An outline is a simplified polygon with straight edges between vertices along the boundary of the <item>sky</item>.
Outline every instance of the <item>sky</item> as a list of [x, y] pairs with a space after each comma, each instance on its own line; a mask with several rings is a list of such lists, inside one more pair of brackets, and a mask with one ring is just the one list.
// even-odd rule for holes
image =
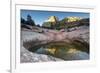
[[44, 22], [49, 18], [47, 17], [54, 16], [55, 16], [59, 18], [59, 20], [62, 20], [63, 18], [72, 16], [72, 17], [76, 16], [75, 17], [85, 18], [89, 18], [89, 13], [77, 12], [65, 12], [51, 11], [46, 11], [32, 10], [21, 10], [21, 17], [25, 19], [26, 21], [28, 13], [32, 18], [37, 26], [38, 23], [40, 26], [44, 23], [42, 22]]

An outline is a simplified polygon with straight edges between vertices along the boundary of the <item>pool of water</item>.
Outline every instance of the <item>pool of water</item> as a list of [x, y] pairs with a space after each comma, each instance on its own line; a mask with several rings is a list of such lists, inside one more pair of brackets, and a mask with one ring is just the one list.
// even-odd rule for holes
[[62, 42], [51, 42], [53, 43], [49, 43], [41, 45], [40, 45], [33, 47], [30, 48], [29, 51], [40, 54], [44, 54], [53, 56], [64, 60], [88, 60], [89, 58], [89, 45], [86, 43], [79, 42], [75, 42], [70, 44]]

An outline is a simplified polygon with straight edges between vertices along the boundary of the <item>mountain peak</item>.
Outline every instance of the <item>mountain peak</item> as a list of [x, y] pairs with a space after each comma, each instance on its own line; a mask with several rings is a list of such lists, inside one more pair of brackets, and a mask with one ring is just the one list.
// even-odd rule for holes
[[55, 16], [51, 16], [44, 22], [55, 22], [59, 21], [57, 17]]

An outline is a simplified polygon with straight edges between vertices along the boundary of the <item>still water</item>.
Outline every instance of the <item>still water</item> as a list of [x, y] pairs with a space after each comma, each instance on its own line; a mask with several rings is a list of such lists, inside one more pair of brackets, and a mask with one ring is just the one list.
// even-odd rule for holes
[[34, 52], [40, 54], [44, 54], [53, 56], [64, 60], [88, 60], [89, 58], [89, 45], [85, 43], [86, 44], [82, 43], [72, 43], [70, 44], [62, 42], [53, 42], [51, 43], [45, 44], [36, 46], [29, 49], [29, 51]]

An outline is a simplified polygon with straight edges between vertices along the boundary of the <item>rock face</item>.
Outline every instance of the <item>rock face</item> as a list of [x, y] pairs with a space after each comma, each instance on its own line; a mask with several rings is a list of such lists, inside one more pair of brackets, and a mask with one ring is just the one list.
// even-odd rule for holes
[[45, 20], [42, 26], [46, 28], [50, 28], [56, 25], [59, 20], [56, 16], [51, 16], [46, 20]]
[[51, 16], [48, 18], [49, 19], [44, 22], [51, 22], [55, 23], [59, 21], [57, 17], [55, 16]]
[[[41, 36], [40, 34], [37, 33], [34, 33], [30, 31], [27, 31], [22, 33], [23, 36], [21, 37], [22, 39], [21, 39], [21, 49], [20, 50], [21, 52], [20, 52], [20, 56], [21, 58], [20, 61], [21, 63], [48, 62], [48, 61], [63, 61], [62, 59], [56, 58], [49, 55], [45, 55], [45, 54], [37, 54], [37, 53], [33, 53], [33, 52], [28, 51], [28, 46], [26, 47], [23, 46], [23, 43], [30, 40], [33, 40], [33, 38], [36, 39], [36, 38], [39, 38], [39, 36]], [[37, 35], [33, 37], [34, 34]], [[33, 43], [32, 45], [34, 45]], [[37, 36], [38, 36], [38, 37]], [[43, 37], [43, 36], [42, 36]], [[28, 44], [27, 44], [28, 45]]]
[[61, 59], [57, 58], [47, 55], [34, 53], [29, 51], [23, 47], [21, 49], [21, 56], [20, 54], [21, 57], [20, 62], [23, 63], [31, 63], [38, 62], [42, 62], [55, 61], [64, 61]]
[[[60, 31], [52, 30], [44, 29], [43, 28], [44, 32], [40, 33], [32, 31], [27, 31], [29, 30], [25, 31], [25, 30], [23, 31], [22, 29], [21, 34], [22, 32], [21, 37], [21, 45], [22, 43], [21, 48], [21, 63], [32, 62], [40, 62], [55, 61], [70, 60], [80, 60], [89, 59], [89, 46], [88, 48], [89, 44], [89, 27], [87, 26], [83, 26], [79, 27], [76, 27], [78, 28], [73, 31], [68, 32], [66, 31]], [[33, 52], [29, 51], [29, 48], [36, 46], [41, 45], [52, 42], [61, 42], [59, 41], [66, 42], [68, 44], [73, 44], [77, 45], [78, 48], [81, 44], [81, 48], [80, 49], [84, 51], [82, 52], [73, 48], [67, 51], [67, 54], [65, 50], [63, 53], [61, 49], [60, 51], [60, 49], [55, 52], [55, 49], [51, 50], [52, 49], [39, 49], [35, 52]], [[56, 55], [56, 57], [55, 57], [51, 55], [46, 55], [46, 54], [48, 51], [51, 52], [51, 53]], [[88, 52], [83, 52], [86, 51]]]
[[[83, 26], [81, 27], [80, 27], [73, 31], [69, 32], [62, 32], [53, 30], [49, 30], [45, 32], [41, 33], [38, 33], [30, 31], [24, 31], [20, 32], [22, 33], [22, 41], [23, 41], [25, 45], [23, 46], [28, 46], [26, 45], [30, 46], [26, 48], [33, 47], [35, 46], [33, 45], [37, 46], [36, 45], [46, 44], [47, 43], [54, 42], [58, 42], [62, 41], [70, 44], [71, 43], [75, 41], [84, 42], [89, 43], [89, 30], [87, 26]], [[34, 43], [34, 45], [32, 44], [30, 43]]]

